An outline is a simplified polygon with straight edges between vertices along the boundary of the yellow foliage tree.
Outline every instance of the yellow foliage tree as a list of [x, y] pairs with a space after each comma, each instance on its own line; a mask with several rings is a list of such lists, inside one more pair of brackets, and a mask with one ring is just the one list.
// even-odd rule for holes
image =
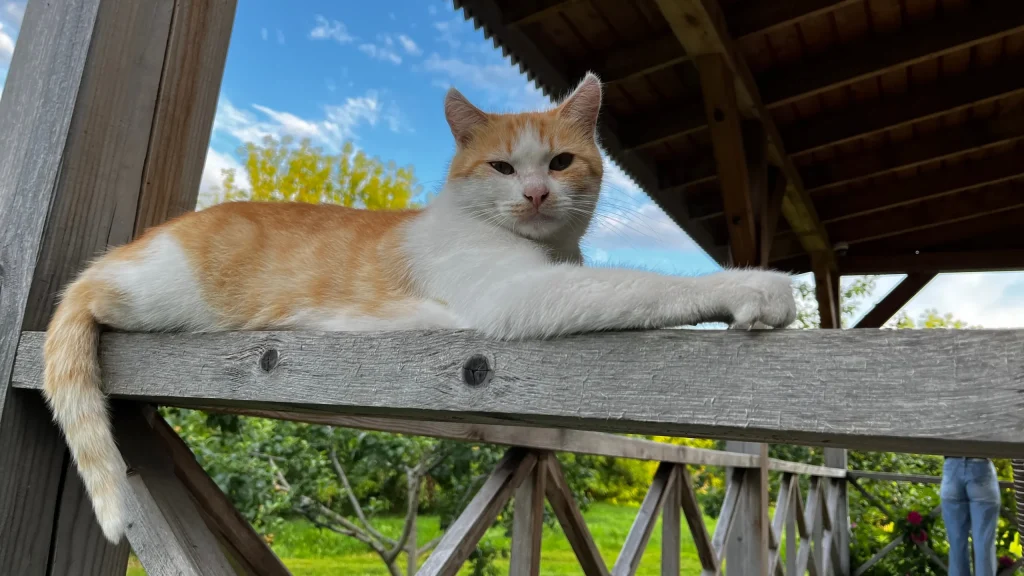
[[351, 142], [345, 142], [339, 154], [333, 155], [311, 145], [310, 139], [303, 139], [296, 146], [293, 138], [286, 136], [279, 140], [271, 136], [265, 136], [260, 144], [249, 142], [240, 147], [238, 152], [250, 184], [248, 189], [240, 186], [234, 169], [223, 169], [223, 200], [281, 201], [315, 203], [331, 203], [374, 210], [394, 210], [410, 207], [411, 201], [420, 191], [412, 167], [397, 167], [394, 162], [384, 162], [355, 148]]

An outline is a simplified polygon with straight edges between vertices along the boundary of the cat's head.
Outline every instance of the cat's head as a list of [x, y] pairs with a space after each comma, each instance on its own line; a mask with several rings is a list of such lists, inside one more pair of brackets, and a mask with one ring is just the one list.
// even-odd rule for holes
[[554, 108], [545, 111], [514, 114], [492, 114], [481, 111], [454, 88], [450, 89], [445, 100], [446, 118], [456, 142], [456, 152], [449, 170], [447, 186], [458, 204], [474, 217], [534, 239], [543, 239], [566, 234], [582, 235], [588, 226], [598, 199], [603, 172], [596, 131], [602, 96], [601, 83], [596, 75], [589, 72], [573, 92]]

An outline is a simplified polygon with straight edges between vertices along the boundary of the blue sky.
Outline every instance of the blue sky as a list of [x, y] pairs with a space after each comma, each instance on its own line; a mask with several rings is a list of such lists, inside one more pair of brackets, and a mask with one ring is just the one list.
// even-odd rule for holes
[[[308, 0], [286, 4], [275, 0], [239, 0], [229, 53], [201, 188], [201, 203], [216, 202], [222, 169], [240, 166], [234, 154], [240, 144], [266, 135], [308, 137], [317, 145], [334, 152], [347, 139], [371, 155], [412, 167], [426, 192], [438, 190], [454, 147], [442, 110], [444, 90], [454, 85], [481, 108], [493, 111], [521, 111], [548, 106], [548, 100], [448, 3], [435, 0], [379, 0], [367, 3]], [[701, 274], [719, 269], [669, 218], [615, 166], [608, 162], [599, 222], [585, 240], [585, 254], [591, 263], [626, 265], [676, 274]], [[943, 275], [935, 280], [907, 306], [912, 317], [931, 307], [987, 327], [1024, 326], [1024, 273]], [[0, 87], [5, 79], [25, 4], [24, 0], [0, 0]], [[900, 277], [880, 278], [877, 296], [882, 297]]]

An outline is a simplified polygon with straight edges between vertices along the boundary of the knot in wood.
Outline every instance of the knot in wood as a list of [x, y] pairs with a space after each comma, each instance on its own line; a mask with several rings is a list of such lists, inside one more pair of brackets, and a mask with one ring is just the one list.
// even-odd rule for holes
[[477, 386], [485, 384], [491, 380], [493, 373], [488, 360], [484, 355], [478, 354], [474, 354], [465, 361], [462, 373], [463, 379], [466, 384], [472, 386]]
[[260, 368], [266, 372], [270, 372], [277, 365], [279, 358], [279, 352], [275, 349], [269, 349], [264, 351], [259, 360]]

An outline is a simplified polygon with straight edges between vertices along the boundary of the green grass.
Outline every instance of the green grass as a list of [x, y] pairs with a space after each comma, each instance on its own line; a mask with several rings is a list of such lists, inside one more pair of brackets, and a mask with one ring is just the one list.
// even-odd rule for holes
[[[355, 576], [387, 576], [388, 572], [379, 558], [355, 540], [316, 528], [304, 522], [295, 522], [273, 535], [273, 549], [295, 576], [325, 576], [339, 574]], [[613, 564], [636, 515], [637, 508], [595, 503], [584, 515], [598, 548], [609, 567]], [[544, 528], [541, 573], [546, 576], [583, 575], [573, 552], [560, 528]], [[660, 519], [652, 534], [637, 574], [644, 576], [660, 575], [661, 525]], [[684, 520], [681, 537], [681, 565], [684, 573], [699, 571], [700, 565], [692, 539]], [[439, 535], [438, 518], [427, 516], [419, 518], [418, 527], [418, 542], [422, 545]], [[380, 518], [374, 524], [385, 535], [396, 537], [400, 531], [402, 519], [398, 518]], [[508, 542], [501, 528], [492, 528], [485, 537], [508, 548]], [[126, 576], [144, 576], [145, 573], [133, 557]], [[508, 573], [508, 558], [500, 558], [495, 564], [502, 573]], [[713, 531], [713, 519], [704, 518], [709, 531]], [[459, 573], [468, 575], [468, 569]]]

